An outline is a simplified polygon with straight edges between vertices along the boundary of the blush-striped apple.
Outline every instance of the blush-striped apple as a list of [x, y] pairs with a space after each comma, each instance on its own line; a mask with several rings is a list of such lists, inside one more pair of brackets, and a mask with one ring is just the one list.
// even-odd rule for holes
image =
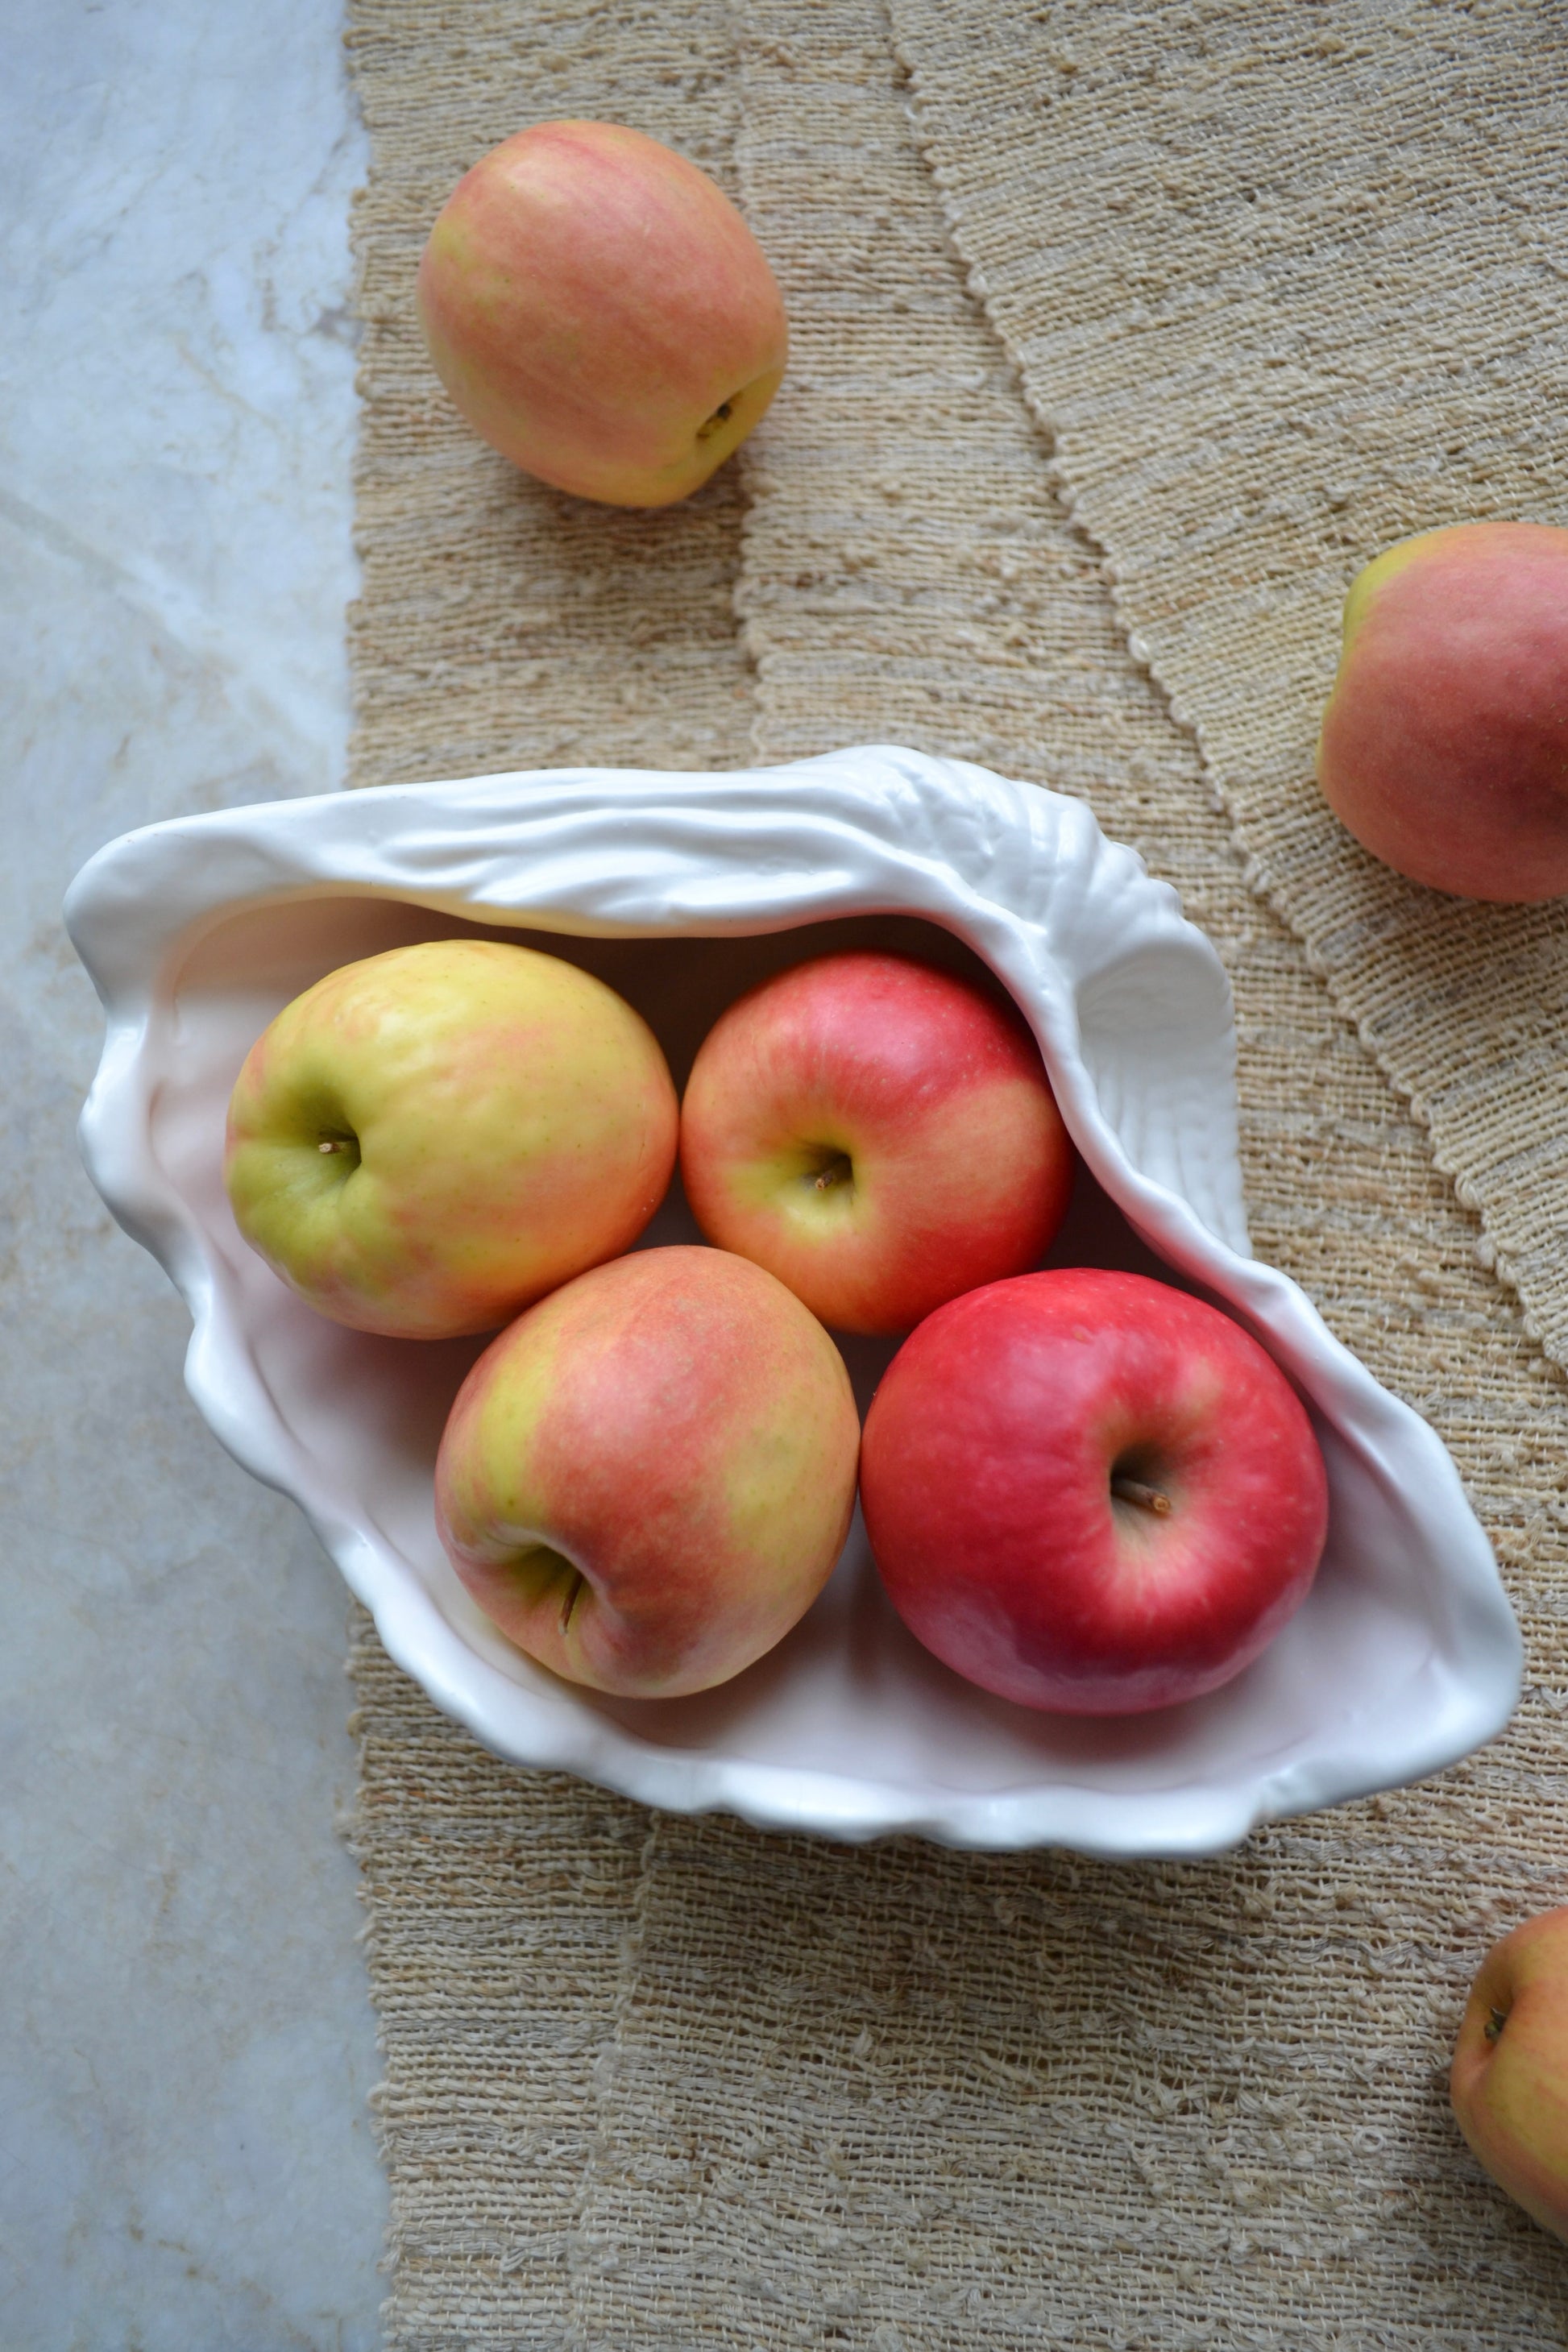
[[1171, 1286], [1134, 1274], [1079, 1267], [1031, 1274], [974, 1291], [940, 1309], [915, 1331], [890, 1365], [868, 1412], [862, 1455], [861, 1498], [873, 1555], [893, 1604], [920, 1641], [959, 1673], [997, 1695], [1037, 1709], [1076, 1714], [1135, 1713], [1197, 1696], [1228, 1681], [1260, 1653], [1306, 1598], [1326, 1541], [1327, 1472], [1308, 1414], [1289, 1381], [1262, 1347], [1226, 1315]]
[[702, 1231], [719, 1245], [755, 1259], [792, 1288], [826, 1324], [853, 1333], [900, 1333], [958, 1293], [1031, 1266], [1050, 1244], [1068, 1209], [1076, 1161], [1036, 1043], [1016, 1005], [1003, 993], [905, 955], [857, 950], [812, 959], [764, 982], [726, 1010], [699, 1049], [682, 1102], [680, 1156], [685, 1192]]
[[1568, 1908], [1559, 1907], [1522, 1922], [1489, 1950], [1474, 1981], [1455, 2044], [1449, 2085], [1452, 2109], [1471, 2149], [1487, 2171], [1542, 2228], [1568, 2241]]
[[638, 1251], [582, 1276], [531, 1308], [489, 1346], [459, 1391], [440, 1447], [437, 1475], [437, 1528], [458, 1574], [484, 1612], [518, 1645], [557, 1674], [603, 1691], [647, 1697], [686, 1695], [731, 1678], [773, 1646], [810, 1607], [840, 1554], [853, 1511], [859, 1427], [847, 1372], [828, 1334], [783, 1285], [746, 1260], [698, 1245]]
[[686, 497], [705, 480], [761, 420], [782, 377], [788, 342], [778, 284], [745, 221], [717, 184], [693, 163], [634, 128], [586, 120], [540, 122], [503, 142], [468, 172], [437, 217], [418, 271], [416, 299], [433, 363], [468, 422], [520, 467], [564, 491], [618, 506], [659, 507]]
[[1484, 900], [1524, 904], [1568, 895], [1568, 529], [1490, 520], [1432, 530], [1394, 545], [1368, 564], [1352, 583], [1344, 609], [1342, 653], [1318, 744], [1318, 776], [1328, 803], [1369, 852], [1400, 874], [1440, 890]]
[[395, 1337], [437, 1338], [494, 1329], [546, 1290], [630, 1245], [660, 1203], [673, 1171], [678, 1132], [677, 1096], [660, 1046], [639, 1014], [603, 982], [564, 960], [508, 942], [449, 939], [396, 949], [337, 969], [284, 1008], [252, 1047], [231, 1096], [225, 1181], [241, 1234], [312, 1307], [346, 1325]]

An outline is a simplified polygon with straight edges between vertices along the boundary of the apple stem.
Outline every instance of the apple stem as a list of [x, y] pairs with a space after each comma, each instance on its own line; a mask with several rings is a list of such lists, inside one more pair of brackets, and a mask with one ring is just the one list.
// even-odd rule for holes
[[1169, 1516], [1173, 1509], [1172, 1498], [1163, 1491], [1142, 1481], [1126, 1475], [1114, 1475], [1110, 1484], [1113, 1497], [1160, 1516]]
[[1489, 2013], [1488, 2021], [1483, 2030], [1485, 2039], [1489, 2042], [1494, 2042], [1500, 2038], [1507, 2021], [1507, 2013], [1493, 2008]]
[[852, 1163], [847, 1155], [840, 1153], [820, 1169], [813, 1181], [815, 1190], [825, 1192], [852, 1180], [853, 1171]]

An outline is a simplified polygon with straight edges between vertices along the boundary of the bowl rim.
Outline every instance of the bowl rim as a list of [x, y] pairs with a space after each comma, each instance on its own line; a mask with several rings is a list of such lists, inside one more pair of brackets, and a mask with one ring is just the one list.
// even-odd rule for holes
[[[1083, 802], [901, 747], [871, 744], [769, 769], [707, 773], [575, 767], [374, 788], [174, 817], [114, 840], [86, 864], [67, 895], [66, 927], [105, 1007], [105, 1047], [79, 1128], [87, 1171], [116, 1219], [163, 1265], [193, 1314], [185, 1384], [210, 1427], [245, 1468], [300, 1503], [395, 1661], [447, 1713], [508, 1761], [570, 1771], [666, 1811], [728, 1811], [759, 1826], [856, 1842], [900, 1831], [979, 1851], [1055, 1844], [1105, 1856], [1196, 1855], [1231, 1847], [1257, 1825], [1427, 1776], [1495, 1737], [1517, 1704], [1523, 1647], [1494, 1559], [1446, 1448], [1415, 1411], [1377, 1384], [1289, 1276], [1250, 1255], [1241, 1188], [1229, 986], [1217, 952], [1131, 849], [1108, 839]], [[784, 930], [841, 915], [895, 912], [934, 919], [977, 950], [1017, 998], [1038, 1037], [1068, 1129], [1091, 1172], [1162, 1257], [1218, 1295], [1310, 1396], [1383, 1467], [1430, 1547], [1443, 1652], [1424, 1724], [1392, 1743], [1386, 1725], [1247, 1780], [1127, 1792], [1068, 1784], [925, 1792], [842, 1773], [658, 1747], [560, 1692], [525, 1693], [470, 1648], [407, 1566], [343, 1510], [290, 1434], [232, 1321], [204, 1229], [151, 1149], [161, 996], [195, 939], [240, 909], [344, 894], [404, 901], [446, 916], [591, 937], [717, 937]], [[1200, 1011], [1161, 1046], [1190, 1060], [1206, 1114], [1173, 1138], [1144, 1133], [1103, 1066], [1091, 1069], [1084, 1008], [1146, 957], [1164, 958]], [[520, 1696], [530, 1702], [526, 1737], [513, 1721]]]

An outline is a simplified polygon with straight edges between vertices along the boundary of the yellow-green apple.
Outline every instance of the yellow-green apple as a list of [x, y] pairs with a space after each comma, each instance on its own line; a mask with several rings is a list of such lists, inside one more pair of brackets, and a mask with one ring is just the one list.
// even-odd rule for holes
[[507, 139], [466, 173], [437, 220], [417, 273], [416, 305], [440, 380], [468, 423], [520, 467], [567, 492], [625, 507], [662, 507], [695, 490], [752, 431], [768, 407], [784, 368], [788, 337], [781, 296], [766, 260], [742, 216], [712, 179], [688, 160], [636, 130], [601, 121], [548, 121]]
[[631, 1244], [661, 1201], [674, 1167], [679, 1108], [664, 1055], [643, 1019], [604, 982], [562, 959], [509, 943], [452, 939], [396, 949], [335, 970], [283, 1009], [251, 1049], [231, 1096], [224, 1172], [237, 1221], [244, 1236], [313, 1308], [361, 1329], [402, 1337], [437, 1338], [495, 1328], [543, 1292]]
[[1560, 2238], [1568, 2239], [1568, 1908], [1558, 1908], [1524, 1922], [1491, 1948], [1475, 1979], [1457, 2040], [1450, 2074], [1451, 2105], [1466, 2139], [1486, 2170], [1536, 2221]]
[[1344, 611], [1342, 653], [1318, 743], [1318, 778], [1330, 805], [1371, 854], [1406, 877], [1462, 897], [1509, 903], [1532, 902], [1568, 893], [1568, 530], [1522, 522], [1480, 522], [1432, 530], [1394, 545], [1367, 566], [1352, 584]]
[[906, 955], [854, 950], [814, 959], [761, 983], [727, 1010], [701, 1045], [682, 1101], [680, 1161], [689, 1203], [708, 1238], [769, 1268], [826, 1323], [849, 1332], [903, 1332], [951, 1297], [1033, 1265], [1058, 1230], [1071, 1192], [1075, 1158], [1033, 1036], [1010, 999]]
[[1259, 1653], [1306, 1597], [1325, 1542], [1328, 1502], [1325, 1466], [1306, 1411], [1272, 1358], [1228, 1317], [1165, 1284], [1134, 1274], [1083, 1268], [1027, 1274], [971, 1293], [939, 1309], [907, 1339], [879, 1386], [867, 1419], [861, 1465], [861, 1501], [873, 1555], [893, 1603], [919, 1640], [963, 1675], [1004, 1697], [1037, 1709], [1075, 1714], [1135, 1713], [1196, 1696], [1229, 1680]]
[[851, 1522], [859, 1430], [847, 1372], [828, 1334], [782, 1285], [746, 1260], [698, 1245], [638, 1251], [582, 1276], [531, 1308], [490, 1345], [459, 1391], [440, 1447], [437, 1475], [437, 1527], [456, 1570], [482, 1610], [522, 1649], [556, 1673], [600, 1690], [638, 1696], [677, 1696], [726, 1681], [771, 1649], [805, 1612], [831, 1573]]

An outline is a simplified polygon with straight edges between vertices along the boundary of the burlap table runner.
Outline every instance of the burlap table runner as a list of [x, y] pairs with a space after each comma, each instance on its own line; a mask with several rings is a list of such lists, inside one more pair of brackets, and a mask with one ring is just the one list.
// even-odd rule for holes
[[[1559, 2251], [1480, 2179], [1447, 2120], [1441, 2078], [1465, 1983], [1488, 1939], [1564, 1893], [1564, 1383], [1494, 1269], [1500, 1252], [1536, 1330], [1563, 1352], [1563, 919], [1458, 908], [1383, 877], [1336, 835], [1306, 782], [1344, 580], [1384, 540], [1425, 522], [1492, 510], [1565, 519], [1550, 138], [1564, 91], [1554, 12], [1529, 8], [1026, 5], [1013, 1], [754, 0], [739, 8], [354, 0], [352, 41], [374, 163], [358, 221], [365, 320], [356, 782], [569, 760], [721, 766], [879, 737], [957, 751], [1082, 794], [1169, 879], [1225, 953], [1237, 992], [1247, 1185], [1258, 1248], [1307, 1286], [1340, 1334], [1438, 1427], [1497, 1545], [1530, 1641], [1530, 1695], [1505, 1739], [1431, 1785], [1273, 1830], [1216, 1863], [1117, 1868], [1056, 1855], [969, 1858], [900, 1841], [858, 1852], [668, 1816], [487, 1759], [362, 1641], [360, 1851], [387, 2074], [379, 2107], [394, 2200], [389, 2344], [403, 2352], [500, 2347], [1347, 2346], [1527, 2351], [1568, 2341], [1568, 2273]], [[454, 422], [426, 372], [407, 300], [422, 236], [458, 170], [519, 123], [573, 110], [634, 121], [698, 156], [742, 196], [783, 280], [795, 333], [791, 377], [757, 443], [689, 508], [642, 519], [579, 508], [520, 480]]]

